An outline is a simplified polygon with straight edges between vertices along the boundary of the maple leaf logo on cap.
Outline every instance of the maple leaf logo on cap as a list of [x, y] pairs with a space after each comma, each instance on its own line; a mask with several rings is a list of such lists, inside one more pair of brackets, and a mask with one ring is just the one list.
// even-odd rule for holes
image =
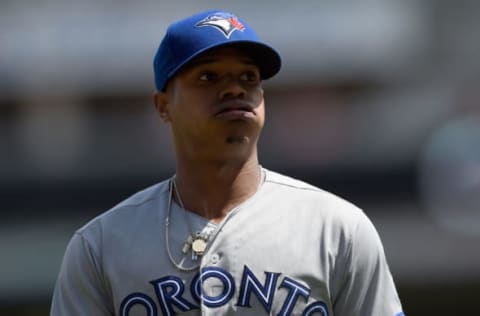
[[242, 31], [246, 28], [238, 19], [237, 17], [231, 14], [219, 13], [211, 15], [195, 24], [196, 27], [201, 27], [208, 26], [213, 27], [220, 31], [224, 34], [226, 38], [229, 38], [232, 33], [237, 30]]

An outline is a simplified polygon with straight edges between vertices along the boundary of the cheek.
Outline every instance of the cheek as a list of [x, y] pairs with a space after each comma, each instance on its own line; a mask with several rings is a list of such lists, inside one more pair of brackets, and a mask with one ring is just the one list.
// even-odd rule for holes
[[258, 115], [262, 118], [263, 121], [265, 114], [265, 105], [263, 89], [259, 88], [255, 94], [254, 97], [254, 103], [258, 105], [256, 110]]
[[264, 126], [265, 118], [265, 106], [263, 101], [262, 101], [257, 108], [256, 111], [257, 116], [260, 127], [262, 127]]
[[264, 101], [265, 103], [264, 96], [264, 92], [262, 88], [260, 87], [258, 87], [255, 92], [253, 98], [254, 96], [254, 101], [262, 107], [264, 106]]
[[[175, 116], [179, 118], [178, 119], [195, 117], [198, 113], [201, 107], [199, 103], [202, 99], [198, 96], [188, 90], [184, 89], [177, 89], [175, 94], [173, 96], [171, 105], [171, 109]], [[184, 91], [181, 93], [178, 91]]]

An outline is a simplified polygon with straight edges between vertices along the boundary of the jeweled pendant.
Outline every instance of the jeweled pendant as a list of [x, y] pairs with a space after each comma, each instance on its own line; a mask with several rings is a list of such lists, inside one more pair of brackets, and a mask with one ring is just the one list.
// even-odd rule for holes
[[192, 246], [192, 250], [195, 254], [197, 256], [202, 256], [204, 253], [207, 246], [207, 242], [205, 238], [201, 237], [196, 237], [193, 241]]

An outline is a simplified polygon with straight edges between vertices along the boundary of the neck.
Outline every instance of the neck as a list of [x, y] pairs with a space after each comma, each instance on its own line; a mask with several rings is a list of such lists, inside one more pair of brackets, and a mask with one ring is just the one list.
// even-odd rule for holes
[[225, 163], [200, 164], [191, 161], [187, 163], [177, 162], [176, 186], [186, 209], [215, 222], [219, 222], [227, 215], [229, 211], [243, 202], [253, 195], [257, 190], [261, 181], [261, 172], [256, 155], [254, 158], [242, 163], [229, 162]]

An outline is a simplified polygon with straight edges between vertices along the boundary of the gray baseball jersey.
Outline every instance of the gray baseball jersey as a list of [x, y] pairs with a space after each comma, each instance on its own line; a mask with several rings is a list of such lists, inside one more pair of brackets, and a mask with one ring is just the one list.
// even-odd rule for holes
[[[67, 248], [54, 292], [51, 310], [51, 316], [95, 315], [148, 316], [181, 314], [188, 315], [251, 315], [400, 316], [403, 312], [378, 234], [370, 221], [361, 210], [339, 197], [300, 181], [263, 169], [266, 178], [255, 195], [233, 210], [218, 226], [172, 203], [168, 232], [165, 225], [170, 195], [169, 179], [134, 195], [91, 221], [75, 233]], [[210, 233], [208, 246], [203, 256], [193, 261], [190, 252], [181, 252], [191, 229]], [[186, 268], [200, 266], [192, 271], [183, 271], [174, 265]], [[167, 245], [175, 264], [170, 260]]]

